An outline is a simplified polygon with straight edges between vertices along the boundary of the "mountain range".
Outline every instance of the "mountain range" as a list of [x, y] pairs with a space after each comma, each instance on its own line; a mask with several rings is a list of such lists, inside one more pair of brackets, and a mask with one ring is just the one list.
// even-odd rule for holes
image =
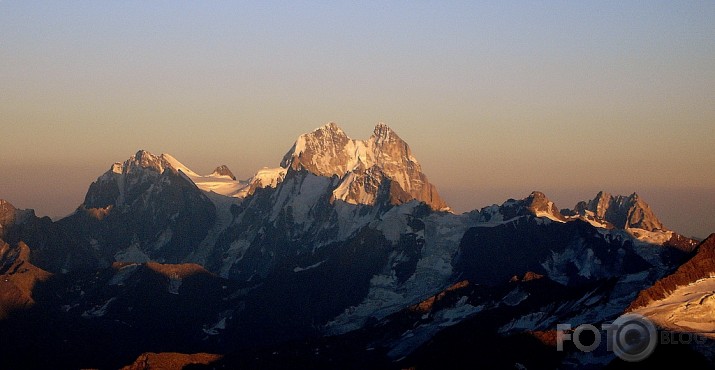
[[445, 368], [473, 362], [489, 368], [586, 368], [619, 367], [625, 364], [611, 352], [602, 349], [584, 354], [572, 347], [557, 352], [554, 340], [558, 323], [601, 325], [632, 311], [651, 317], [661, 330], [684, 332], [698, 328], [706, 344], [661, 346], [644, 364], [676, 353], [695, 363], [714, 364], [710, 313], [713, 306], [713, 234], [704, 241], [689, 239], [665, 227], [640, 195], [611, 195], [603, 191], [569, 209], [560, 209], [540, 191], [466, 213], [454, 214], [427, 177], [407, 144], [388, 126], [379, 122], [368, 140], [352, 140], [335, 122], [298, 137], [276, 168], [261, 168], [249, 179], [238, 181], [229, 168], [221, 164], [210, 175], [199, 175], [170, 155], [138, 151], [123, 162], [114, 163], [89, 186], [84, 200], [70, 216], [54, 221], [0, 200], [0, 336], [5, 339], [0, 356], [14, 368], [158, 368], [187, 365], [197, 368]]

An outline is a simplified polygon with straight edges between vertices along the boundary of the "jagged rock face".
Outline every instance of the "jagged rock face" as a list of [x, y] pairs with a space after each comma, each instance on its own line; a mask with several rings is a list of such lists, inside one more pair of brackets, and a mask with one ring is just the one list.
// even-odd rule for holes
[[[307, 134], [301, 135], [288, 153], [284, 157], [281, 167], [296, 170], [304, 169], [316, 175], [329, 177], [336, 176], [347, 183], [344, 188], [365, 189], [364, 184], [351, 185], [351, 181], [365, 181], [365, 177], [379, 172], [366, 170], [376, 166], [382, 174], [399, 186], [399, 190], [410, 195], [408, 200], [415, 199], [428, 203], [432, 209], [439, 210], [449, 209], [446, 204], [439, 195], [436, 189], [422, 172], [419, 164], [413, 156], [409, 147], [399, 136], [386, 125], [381, 123], [376, 126], [373, 135], [367, 140], [352, 140], [334, 123], [330, 123]], [[342, 191], [334, 197], [352, 204], [372, 204], [363, 202], [374, 198], [374, 194], [367, 195], [348, 191]], [[376, 183], [382, 180], [377, 178], [366, 181]], [[355, 172], [359, 172], [359, 176], [349, 176]], [[402, 195], [393, 198], [401, 199]], [[350, 197], [355, 194], [357, 198]]]
[[556, 207], [554, 203], [547, 198], [545, 194], [541, 192], [535, 191], [530, 194], [530, 196], [525, 199], [526, 207], [535, 215], [548, 215], [552, 217], [557, 219], [564, 220], [563, 216], [560, 214], [560, 210]]
[[0, 198], [0, 243], [6, 236], [9, 227], [12, 227], [15, 221], [15, 214], [16, 210], [14, 206], [8, 202]]
[[638, 228], [650, 231], [661, 230], [667, 230], [654, 214], [647, 203], [634, 193], [629, 196], [616, 196], [603, 192], [599, 192], [594, 199], [587, 202], [579, 202], [574, 208], [574, 213], [583, 217], [590, 217], [599, 221], [605, 221], [617, 228], [625, 229], [630, 228]]
[[382, 181], [386, 179], [383, 173], [376, 165], [367, 169], [360, 168], [353, 171], [347, 175], [338, 188], [333, 191], [333, 201], [337, 199], [343, 200], [351, 204], [374, 204], [376, 197]]
[[237, 180], [235, 176], [226, 165], [221, 165], [216, 168], [210, 176], [222, 176], [227, 177], [233, 180]]
[[350, 172], [340, 184], [332, 193], [331, 201], [341, 200], [347, 203], [356, 205], [361, 204], [375, 205], [382, 195], [388, 199], [390, 204], [397, 205], [408, 202], [414, 198], [401, 187], [398, 182], [393, 180], [386, 176], [378, 166], [373, 166], [367, 169], [360, 168]]
[[14, 223], [15, 219], [15, 214], [16, 208], [11, 204], [4, 199], [0, 199], [0, 228], [2, 228], [9, 224]]
[[365, 149], [362, 142], [358, 143], [350, 138], [334, 123], [330, 123], [309, 133], [301, 135], [288, 153], [284, 157], [280, 167], [291, 168], [296, 170], [305, 169], [316, 175], [330, 177], [334, 175], [341, 177], [350, 170], [357, 163], [353, 163], [356, 158], [356, 150]]
[[447, 207], [446, 203], [441, 199], [434, 186], [428, 182], [427, 178], [422, 172], [421, 167], [417, 161], [412, 155], [410, 148], [399, 136], [386, 125], [382, 124], [378, 124], [375, 128], [374, 133], [368, 141], [368, 147], [373, 146], [373, 151], [376, 165], [390, 178], [394, 180], [403, 190], [414, 198], [423, 201], [428, 204], [434, 209], [438, 210]]

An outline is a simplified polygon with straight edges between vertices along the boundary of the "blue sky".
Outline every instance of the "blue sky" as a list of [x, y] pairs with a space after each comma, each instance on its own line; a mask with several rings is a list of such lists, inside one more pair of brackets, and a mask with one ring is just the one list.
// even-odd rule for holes
[[711, 1], [660, 1], [378, 2], [268, 2], [83, 1], [47, 2], [0, 0], [0, 197], [54, 216], [68, 213], [81, 202], [88, 184], [112, 165], [140, 149], [170, 153], [201, 174], [225, 163], [240, 177], [248, 177], [262, 166], [276, 166], [297, 135], [333, 120], [354, 138], [367, 138], [376, 122], [385, 121], [409, 143], [427, 174], [454, 207], [462, 211], [525, 196], [532, 190], [543, 190], [563, 208], [593, 196], [601, 189], [614, 193], [640, 192], [670, 228], [701, 236], [715, 230], [715, 57], [715, 4]]

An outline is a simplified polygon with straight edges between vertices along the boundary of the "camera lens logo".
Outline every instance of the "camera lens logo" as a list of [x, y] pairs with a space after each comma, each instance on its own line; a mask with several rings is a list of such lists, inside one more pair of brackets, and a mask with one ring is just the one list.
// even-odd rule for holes
[[608, 336], [608, 344], [613, 347], [610, 348], [617, 356], [625, 361], [632, 362], [642, 361], [653, 353], [657, 344], [658, 338], [656, 328], [652, 322], [643, 316], [636, 314], [630, 313], [621, 316], [610, 325], [606, 329]]

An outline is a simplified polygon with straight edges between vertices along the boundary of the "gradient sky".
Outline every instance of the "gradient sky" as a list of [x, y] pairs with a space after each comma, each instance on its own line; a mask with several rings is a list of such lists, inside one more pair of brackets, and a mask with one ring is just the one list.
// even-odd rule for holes
[[70, 213], [82, 200], [88, 185], [116, 161], [123, 161], [139, 149], [170, 153], [199, 173], [209, 173], [218, 164], [227, 164], [239, 178], [248, 178], [261, 166], [276, 166], [298, 135], [333, 120], [354, 138], [368, 138], [376, 121], [386, 122], [409, 144], [426, 173], [454, 209], [463, 211], [526, 196], [533, 190], [542, 190], [561, 207], [572, 207], [578, 199], [591, 199], [599, 189], [622, 194], [639, 193], [667, 226], [685, 234], [705, 237], [715, 228], [715, 1], [527, 1], [511, 2], [383, 1], [189, 2], [167, 1], [0, 1], [0, 197], [42, 215], [58, 216]]

